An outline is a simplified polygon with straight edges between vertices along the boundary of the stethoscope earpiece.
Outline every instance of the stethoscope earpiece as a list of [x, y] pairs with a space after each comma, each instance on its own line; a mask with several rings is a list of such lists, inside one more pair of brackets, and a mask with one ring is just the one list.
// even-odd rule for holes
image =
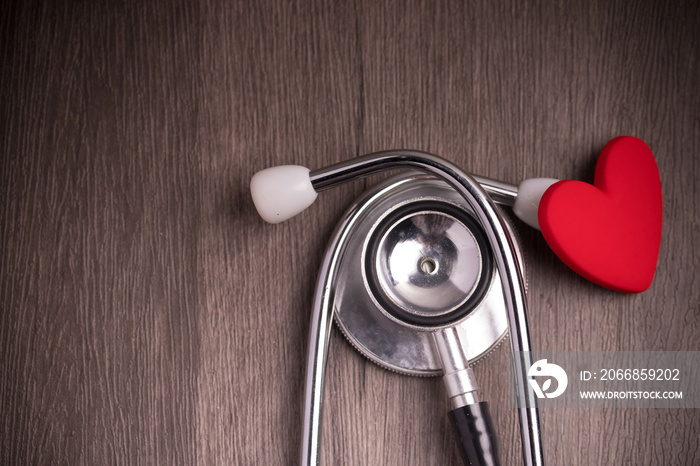
[[533, 228], [540, 230], [539, 219], [539, 209], [541, 200], [544, 194], [551, 186], [560, 180], [550, 178], [534, 178], [528, 179], [521, 182], [518, 188], [518, 194], [512, 207], [513, 213], [525, 223]]
[[303, 166], [291, 165], [271, 167], [258, 172], [251, 178], [250, 189], [254, 204], [259, 214], [266, 222], [274, 224], [279, 223], [295, 216], [311, 205], [317, 197], [317, 193], [311, 183], [309, 176], [309, 169]]

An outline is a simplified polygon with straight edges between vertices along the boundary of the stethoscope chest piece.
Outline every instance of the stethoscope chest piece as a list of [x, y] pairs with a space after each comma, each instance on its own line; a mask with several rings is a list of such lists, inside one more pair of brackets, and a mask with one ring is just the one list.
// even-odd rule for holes
[[[330, 239], [321, 264], [312, 307], [304, 399], [301, 462], [306, 465], [319, 463], [325, 365], [333, 316], [349, 341], [365, 356], [386, 369], [410, 375], [442, 375], [451, 410], [447, 413], [456, 431], [465, 464], [494, 466], [500, 464], [496, 439], [487, 401], [481, 401], [471, 365], [492, 351], [509, 331], [518, 401], [529, 397], [526, 368], [531, 366], [523, 258], [512, 227], [496, 203], [512, 206], [514, 213], [534, 227], [538, 225], [540, 199], [556, 180], [527, 180], [519, 187], [467, 174], [445, 159], [420, 151], [396, 150], [374, 153], [312, 171], [300, 166], [273, 167], [257, 173], [251, 180], [251, 193], [259, 214], [270, 223], [279, 223], [301, 212], [316, 199], [317, 193], [356, 179], [399, 168], [420, 170], [420, 174], [411, 174], [387, 180], [368, 191], [351, 205], [339, 222]], [[531, 409], [518, 409], [525, 464], [543, 465], [538, 409], [532, 402]]]
[[334, 304], [336, 322], [352, 345], [370, 360], [387, 369], [408, 375], [427, 376], [442, 374], [444, 365], [436, 345], [435, 335], [448, 330], [456, 335], [470, 364], [477, 362], [495, 348], [507, 334], [508, 324], [501, 283], [486, 236], [464, 199], [444, 182], [423, 174], [408, 174], [385, 181], [361, 196], [348, 210], [351, 224], [338, 265]]

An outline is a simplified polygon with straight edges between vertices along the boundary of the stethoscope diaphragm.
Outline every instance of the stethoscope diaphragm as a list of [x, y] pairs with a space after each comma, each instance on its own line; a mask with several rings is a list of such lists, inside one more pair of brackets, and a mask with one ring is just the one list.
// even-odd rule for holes
[[443, 374], [443, 367], [435, 345], [434, 333], [451, 327], [466, 344], [464, 350], [471, 365], [488, 354], [501, 342], [507, 333], [508, 325], [501, 284], [485, 235], [464, 200], [445, 183], [427, 175], [411, 173], [390, 179], [371, 189], [349, 207], [348, 212], [354, 212], [355, 216], [343, 255], [340, 259], [334, 300], [335, 320], [349, 342], [369, 360], [387, 369], [409, 375], [430, 376]]

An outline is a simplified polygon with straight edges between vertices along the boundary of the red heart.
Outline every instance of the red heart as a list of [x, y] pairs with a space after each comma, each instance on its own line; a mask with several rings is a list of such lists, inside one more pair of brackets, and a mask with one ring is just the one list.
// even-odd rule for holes
[[653, 279], [659, 254], [662, 226], [662, 194], [660, 177], [654, 156], [649, 148], [642, 140], [632, 137], [622, 136], [607, 142], [600, 155], [595, 170], [594, 185], [577, 181], [560, 181], [551, 186], [542, 197], [538, 212], [538, 219], [543, 235], [552, 249], [562, 261], [579, 274], [599, 285], [618, 291], [635, 293], [647, 290]]

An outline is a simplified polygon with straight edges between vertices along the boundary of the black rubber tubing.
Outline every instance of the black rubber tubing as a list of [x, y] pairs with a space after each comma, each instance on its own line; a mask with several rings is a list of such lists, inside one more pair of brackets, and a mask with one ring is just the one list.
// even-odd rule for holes
[[480, 402], [458, 408], [449, 412], [449, 416], [458, 437], [460, 449], [465, 465], [476, 466], [500, 466], [497, 443], [487, 402]]

